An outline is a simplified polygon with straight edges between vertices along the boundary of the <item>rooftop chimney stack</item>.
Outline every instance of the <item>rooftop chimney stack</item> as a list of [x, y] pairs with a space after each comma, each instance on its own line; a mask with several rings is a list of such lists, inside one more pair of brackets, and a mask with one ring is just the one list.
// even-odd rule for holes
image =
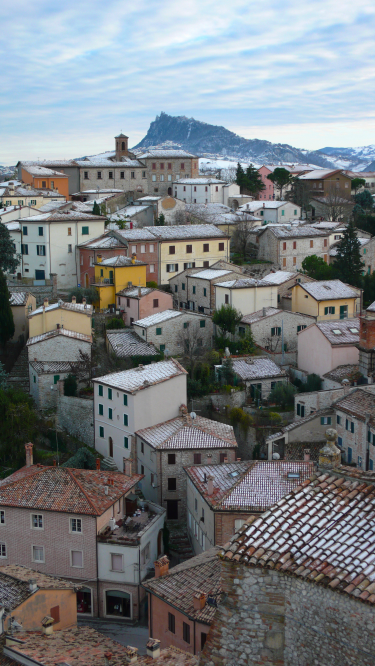
[[124, 471], [125, 475], [132, 477], [133, 460], [130, 458], [129, 458], [125, 460], [125, 469]]
[[164, 555], [164, 556], [160, 558], [156, 561], [154, 562], [155, 572], [155, 578], [158, 578], [162, 576], [167, 573], [168, 573], [169, 569], [169, 561], [168, 557]]
[[140, 285], [138, 288], [138, 297], [141, 298], [142, 294], [142, 290]]
[[138, 650], [137, 648], [130, 646], [126, 646], [125, 649], [125, 659], [126, 663], [133, 663], [137, 662], [138, 656], [137, 654]]
[[304, 452], [304, 461], [310, 461], [310, 449], [305, 449]]
[[49, 302], [48, 298], [44, 298], [43, 305], [44, 309], [46, 307], [48, 307], [49, 303]]
[[350, 383], [348, 379], [343, 379], [341, 383], [342, 386], [344, 390], [344, 395], [347, 395], [349, 391], [350, 385]]
[[338, 467], [341, 463], [341, 451], [336, 445], [338, 435], [336, 430], [332, 428], [327, 428], [325, 435], [327, 440], [325, 445], [319, 452], [319, 462], [318, 464], [319, 468], [332, 469]]
[[41, 625], [42, 623], [42, 633], [49, 636], [53, 634], [53, 628], [54, 620], [53, 618], [49, 616], [45, 616], [42, 620]]
[[207, 493], [208, 495], [212, 495], [213, 493], [213, 478], [214, 477], [211, 476], [207, 477]]
[[25, 443], [26, 461], [26, 467], [29, 467], [33, 465], [33, 444], [30, 442], [26, 444]]
[[36, 583], [36, 579], [30, 579], [28, 580], [29, 588], [30, 592], [35, 592], [38, 588], [37, 584]]
[[148, 643], [147, 641], [146, 646], [147, 656], [151, 657], [152, 659], [156, 659], [160, 657], [160, 640], [152, 638], [149, 638]]
[[264, 306], [262, 310], [263, 316], [264, 318], [266, 315], [266, 309]]
[[201, 610], [205, 607], [206, 603], [206, 597], [205, 593], [199, 591], [194, 594], [193, 599], [194, 610]]
[[101, 464], [100, 458], [96, 458], [96, 470], [100, 470]]

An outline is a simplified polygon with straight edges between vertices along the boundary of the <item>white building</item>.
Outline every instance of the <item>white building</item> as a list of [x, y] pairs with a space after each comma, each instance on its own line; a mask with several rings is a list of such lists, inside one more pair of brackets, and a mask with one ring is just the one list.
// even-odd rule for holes
[[95, 447], [102, 455], [113, 458], [119, 470], [124, 470], [126, 460], [135, 455], [134, 432], [178, 416], [180, 406], [187, 403], [187, 372], [176, 360], [171, 359], [116, 373], [94, 379], [94, 417]]
[[243, 315], [250, 314], [259, 310], [264, 307], [277, 307], [278, 290], [277, 285], [267, 281], [251, 278], [239, 277], [241, 278], [214, 284], [216, 296], [215, 297], [216, 310], [225, 305], [230, 305], [240, 311]]
[[252, 201], [241, 206], [239, 210], [250, 213], [255, 216], [261, 218], [263, 224], [272, 223], [288, 223], [301, 218], [301, 207], [293, 203], [286, 201]]
[[57, 289], [69, 289], [77, 286], [79, 271], [79, 254], [76, 248], [79, 243], [97, 237], [105, 231], [105, 218], [70, 210], [62, 212], [43, 213], [28, 218], [22, 222], [21, 229], [22, 277], [28, 277], [40, 282], [49, 279], [51, 272], [57, 275]]
[[213, 337], [213, 327], [212, 318], [204, 314], [187, 311], [183, 312], [174, 310], [166, 310], [133, 322], [134, 330], [143, 341], [153, 344], [155, 348], [162, 352], [166, 351], [170, 355], [181, 355], [184, 347], [194, 337], [199, 345], [207, 349], [211, 348]]
[[220, 203], [227, 206], [229, 197], [235, 197], [240, 195], [240, 187], [234, 183], [228, 183], [224, 181], [213, 178], [183, 178], [173, 183], [174, 196], [189, 204], [197, 204]]

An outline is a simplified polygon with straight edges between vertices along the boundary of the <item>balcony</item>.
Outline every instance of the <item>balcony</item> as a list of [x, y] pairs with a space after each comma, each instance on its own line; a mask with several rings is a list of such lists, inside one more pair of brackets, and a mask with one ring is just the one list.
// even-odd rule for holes
[[94, 285], [107, 286], [114, 285], [114, 279], [113, 277], [109, 278], [99, 277], [100, 278], [90, 277], [90, 285], [96, 286]]

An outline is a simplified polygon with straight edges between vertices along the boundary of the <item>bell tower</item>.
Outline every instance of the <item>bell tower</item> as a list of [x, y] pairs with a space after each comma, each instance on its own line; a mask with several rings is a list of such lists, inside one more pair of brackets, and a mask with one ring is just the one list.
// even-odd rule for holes
[[127, 157], [128, 155], [128, 137], [122, 133], [115, 137], [115, 139], [116, 161], [120, 161], [122, 157]]

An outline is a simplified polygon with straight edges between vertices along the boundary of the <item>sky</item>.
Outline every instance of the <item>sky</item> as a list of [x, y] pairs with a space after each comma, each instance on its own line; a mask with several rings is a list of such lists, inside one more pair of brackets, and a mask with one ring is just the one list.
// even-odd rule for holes
[[265, 0], [261, 1], [185, 0], [139, 0], [132, 2], [121, 0], [66, 0], [62, 3], [53, 3], [48, 0], [1, 2], [0, 17], [2, 32], [0, 47], [0, 165], [11, 165], [21, 159], [72, 158], [113, 149], [115, 135], [122, 131], [129, 136], [129, 146], [135, 146], [147, 132], [150, 122], [162, 111], [224, 126], [244, 137], [266, 139], [312, 150], [328, 146], [363, 146], [375, 143], [375, 57], [375, 0]]

